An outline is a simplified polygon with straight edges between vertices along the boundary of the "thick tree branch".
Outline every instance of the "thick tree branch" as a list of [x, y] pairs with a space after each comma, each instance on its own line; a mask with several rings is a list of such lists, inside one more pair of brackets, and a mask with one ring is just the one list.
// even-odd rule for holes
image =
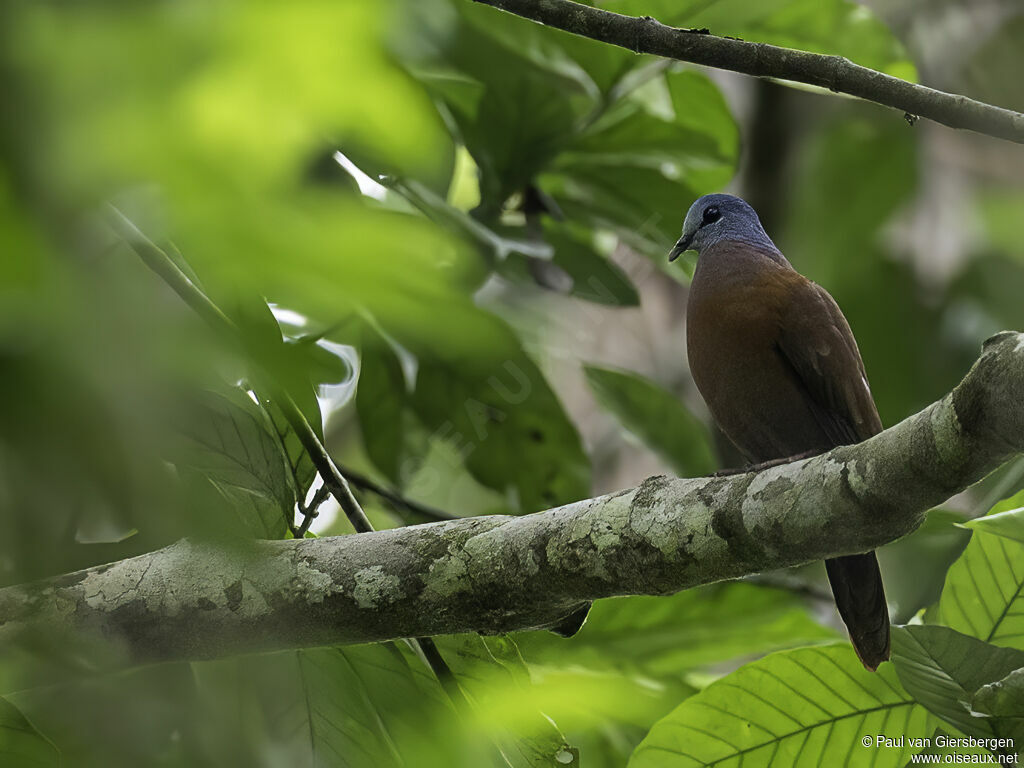
[[66, 636], [98, 635], [121, 648], [127, 661], [212, 658], [239, 652], [376, 641], [466, 631], [498, 632], [550, 626], [588, 600], [615, 595], [668, 593], [711, 582], [874, 548], [913, 531], [925, 511], [978, 480], [1024, 448], [1024, 334], [1004, 332], [986, 342], [981, 358], [953, 392], [921, 412], [861, 444], [838, 448], [821, 456], [742, 475], [693, 479], [650, 478], [637, 488], [522, 517], [477, 517], [340, 537], [264, 542], [243, 548], [184, 540], [157, 552], [41, 582], [0, 590], [0, 647]]
[[909, 115], [926, 118], [953, 128], [966, 129], [1024, 144], [1024, 114], [905, 81], [853, 63], [843, 57], [818, 54], [709, 34], [707, 30], [678, 29], [664, 25], [649, 17], [631, 17], [565, 0], [474, 0], [564, 31], [631, 50], [756, 76], [804, 83], [826, 88], [900, 110]]

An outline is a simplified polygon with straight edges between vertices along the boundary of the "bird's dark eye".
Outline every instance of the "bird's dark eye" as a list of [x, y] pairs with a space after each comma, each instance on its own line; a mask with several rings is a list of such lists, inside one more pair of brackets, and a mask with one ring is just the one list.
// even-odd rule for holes
[[721, 218], [721, 214], [717, 206], [710, 206], [704, 210], [702, 220], [702, 226], [713, 223]]

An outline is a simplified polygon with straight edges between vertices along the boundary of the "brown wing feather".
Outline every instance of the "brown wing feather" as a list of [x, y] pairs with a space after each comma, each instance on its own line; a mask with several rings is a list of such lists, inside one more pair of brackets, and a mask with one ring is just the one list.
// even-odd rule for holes
[[[881, 431], [882, 426], [870, 391], [861, 357], [851, 329], [836, 303], [824, 289], [809, 281], [801, 280], [795, 289], [799, 294], [783, 315], [778, 345], [781, 353], [795, 371], [811, 397], [813, 414], [828, 438], [836, 445], [859, 442]], [[826, 569], [839, 612], [850, 633], [852, 644], [864, 665], [872, 670], [889, 657], [890, 644], [888, 608], [877, 560], [874, 552], [827, 559]]]
[[880, 432], [882, 427], [870, 390], [860, 353], [850, 327], [835, 301], [823, 288], [808, 280], [800, 280], [794, 287], [795, 294], [783, 315], [778, 344], [780, 352], [797, 374], [811, 398], [816, 419], [834, 445], [856, 443]]

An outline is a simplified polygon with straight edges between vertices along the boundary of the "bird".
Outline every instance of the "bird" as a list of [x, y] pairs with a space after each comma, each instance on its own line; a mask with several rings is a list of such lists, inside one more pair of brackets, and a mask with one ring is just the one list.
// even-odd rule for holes
[[[822, 453], [834, 447], [859, 442], [883, 430], [858, 347], [848, 322], [830, 293], [796, 271], [767, 234], [753, 208], [741, 198], [726, 194], [710, 194], [698, 198], [686, 213], [681, 236], [669, 253], [669, 262], [690, 249], [699, 254], [686, 309], [687, 358], [693, 379], [719, 429], [753, 465]], [[889, 610], [875, 552], [830, 558], [824, 562], [836, 605], [861, 663], [872, 672], [890, 656]]]

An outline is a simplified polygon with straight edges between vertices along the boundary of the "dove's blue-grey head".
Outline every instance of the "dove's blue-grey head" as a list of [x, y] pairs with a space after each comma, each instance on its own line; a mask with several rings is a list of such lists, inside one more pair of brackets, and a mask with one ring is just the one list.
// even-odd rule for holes
[[687, 250], [696, 250], [699, 254], [711, 246], [723, 241], [737, 241], [779, 253], [777, 248], [764, 230], [754, 209], [742, 199], [728, 194], [710, 194], [701, 197], [692, 204], [685, 218], [681, 236], [671, 251], [669, 257], [670, 262]]

